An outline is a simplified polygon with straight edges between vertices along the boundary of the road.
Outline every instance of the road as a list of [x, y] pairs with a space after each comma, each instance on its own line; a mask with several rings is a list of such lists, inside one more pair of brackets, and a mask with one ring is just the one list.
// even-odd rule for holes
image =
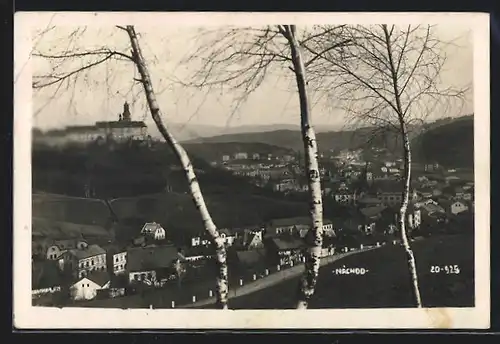
[[[245, 295], [261, 290], [298, 276], [303, 272], [304, 268], [303, 269], [304, 263], [290, 268], [279, 271], [270, 275], [236, 288], [230, 289], [228, 297], [231, 298], [239, 297]], [[339, 254], [328, 257], [322, 258], [321, 262], [321, 266], [327, 265], [346, 257], [358, 253], [368, 251], [379, 248], [375, 246]], [[193, 308], [205, 306], [215, 303], [216, 299], [215, 297], [209, 298], [192, 303], [179, 306], [178, 308]]]

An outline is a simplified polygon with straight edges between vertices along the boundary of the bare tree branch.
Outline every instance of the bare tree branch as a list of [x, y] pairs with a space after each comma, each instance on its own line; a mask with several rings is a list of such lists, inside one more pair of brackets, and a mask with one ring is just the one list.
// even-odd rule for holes
[[436, 37], [431, 26], [422, 27], [409, 25], [405, 28], [383, 25], [366, 26], [356, 25], [345, 28], [345, 37], [350, 37], [351, 41], [340, 49], [328, 51], [332, 43], [324, 37], [308, 41], [304, 47], [312, 53], [319, 51], [325, 53], [319, 54], [323, 63], [316, 63], [310, 72], [313, 76], [310, 81], [318, 91], [329, 93], [332, 101], [336, 102], [347, 111], [351, 119], [358, 123], [396, 132], [401, 139], [405, 164], [403, 182], [402, 202], [399, 213], [399, 227], [408, 260], [408, 265], [412, 280], [412, 290], [417, 307], [422, 307], [415, 261], [407, 236], [406, 217], [411, 179], [411, 148], [409, 134], [415, 122], [423, 122], [437, 107], [450, 101], [464, 102], [467, 88], [443, 87], [440, 82], [441, 71], [446, 61], [444, 50], [446, 43]]

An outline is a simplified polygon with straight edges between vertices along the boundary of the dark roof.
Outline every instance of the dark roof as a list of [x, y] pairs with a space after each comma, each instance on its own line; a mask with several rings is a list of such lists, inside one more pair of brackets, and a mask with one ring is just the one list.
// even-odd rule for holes
[[103, 254], [107, 253], [106, 252], [103, 248], [98, 245], [94, 244], [92, 244], [85, 248], [81, 249], [73, 249], [69, 251], [72, 255], [73, 255], [78, 259], [84, 259], [95, 256]]
[[312, 220], [308, 217], [293, 217], [291, 218], [287, 218], [275, 219], [270, 221], [270, 226], [275, 227], [287, 226], [300, 225], [310, 225]]
[[182, 255], [185, 257], [207, 256], [210, 256], [215, 254], [215, 248], [211, 245], [207, 246], [199, 245], [201, 246], [190, 247], [186, 247], [182, 249]]
[[63, 280], [63, 277], [61, 272], [56, 261], [43, 261], [39, 262], [34, 262], [32, 265], [32, 289], [34, 290], [47, 288], [56, 286], [60, 286]]
[[257, 234], [255, 233], [251, 233], [248, 237], [246, 243], [244, 244], [249, 245], [253, 241], [256, 236], [257, 238]]
[[243, 233], [247, 231], [256, 231], [254, 232], [262, 231], [264, 230], [264, 226], [258, 225], [254, 225], [252, 226], [248, 226], [236, 228], [231, 228], [231, 231], [234, 233]]
[[421, 209], [425, 210], [428, 214], [443, 212], [444, 210], [442, 206], [441, 205], [441, 201], [440, 203], [439, 201], [440, 205], [436, 205], [431, 203], [429, 204], [425, 204], [420, 206]]
[[157, 229], [161, 229], [162, 227], [161, 225], [155, 222], [148, 222], [150, 223], [145, 223], [141, 231], [142, 232], [154, 233]]
[[379, 180], [374, 182], [371, 188], [373, 191], [383, 193], [401, 193], [403, 190], [403, 186], [401, 182], [390, 180]]
[[131, 272], [136, 272], [168, 267], [179, 257], [177, 248], [173, 246], [161, 246], [130, 248], [127, 252], [127, 269]]
[[370, 217], [378, 215], [384, 211], [387, 207], [385, 206], [376, 206], [372, 207], [369, 207], [360, 209], [360, 212], [366, 217]]
[[118, 128], [137, 127], [147, 127], [144, 121], [110, 121], [108, 122], [96, 122], [96, 127], [101, 128]]
[[110, 281], [110, 276], [108, 272], [104, 271], [93, 271], [87, 275], [86, 278], [94, 282], [100, 286], [102, 287], [103, 286]]
[[125, 245], [120, 245], [116, 243], [111, 243], [101, 247], [105, 250], [107, 254], [115, 254], [126, 251], [126, 249], [127, 249]]
[[305, 245], [304, 241], [296, 238], [273, 238], [271, 239], [276, 247], [281, 251], [289, 250], [298, 249], [305, 247]]
[[262, 261], [265, 257], [265, 249], [252, 249], [254, 250], [237, 251], [236, 254], [239, 261], [244, 264], [255, 264]]
[[88, 243], [83, 239], [63, 239], [59, 240], [54, 240], [54, 242], [53, 244], [57, 246], [61, 249], [75, 249], [77, 245], [78, 242], [83, 242]]

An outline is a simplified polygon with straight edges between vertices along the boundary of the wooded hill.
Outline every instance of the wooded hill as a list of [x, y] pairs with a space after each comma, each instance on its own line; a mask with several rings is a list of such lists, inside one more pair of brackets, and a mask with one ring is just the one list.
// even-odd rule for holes
[[471, 115], [462, 117], [447, 121], [434, 123], [420, 135], [413, 140], [414, 161], [418, 162], [436, 162], [444, 166], [452, 168], [474, 168], [474, 117]]

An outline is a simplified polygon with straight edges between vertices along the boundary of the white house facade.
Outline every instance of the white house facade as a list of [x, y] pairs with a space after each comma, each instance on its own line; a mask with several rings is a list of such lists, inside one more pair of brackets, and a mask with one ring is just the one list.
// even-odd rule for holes
[[110, 281], [105, 282], [102, 286], [88, 278], [84, 277], [75, 283], [70, 287], [70, 294], [72, 299], [76, 301], [83, 300], [91, 300], [95, 298], [97, 294], [97, 290], [102, 289], [106, 289], [110, 287]]

